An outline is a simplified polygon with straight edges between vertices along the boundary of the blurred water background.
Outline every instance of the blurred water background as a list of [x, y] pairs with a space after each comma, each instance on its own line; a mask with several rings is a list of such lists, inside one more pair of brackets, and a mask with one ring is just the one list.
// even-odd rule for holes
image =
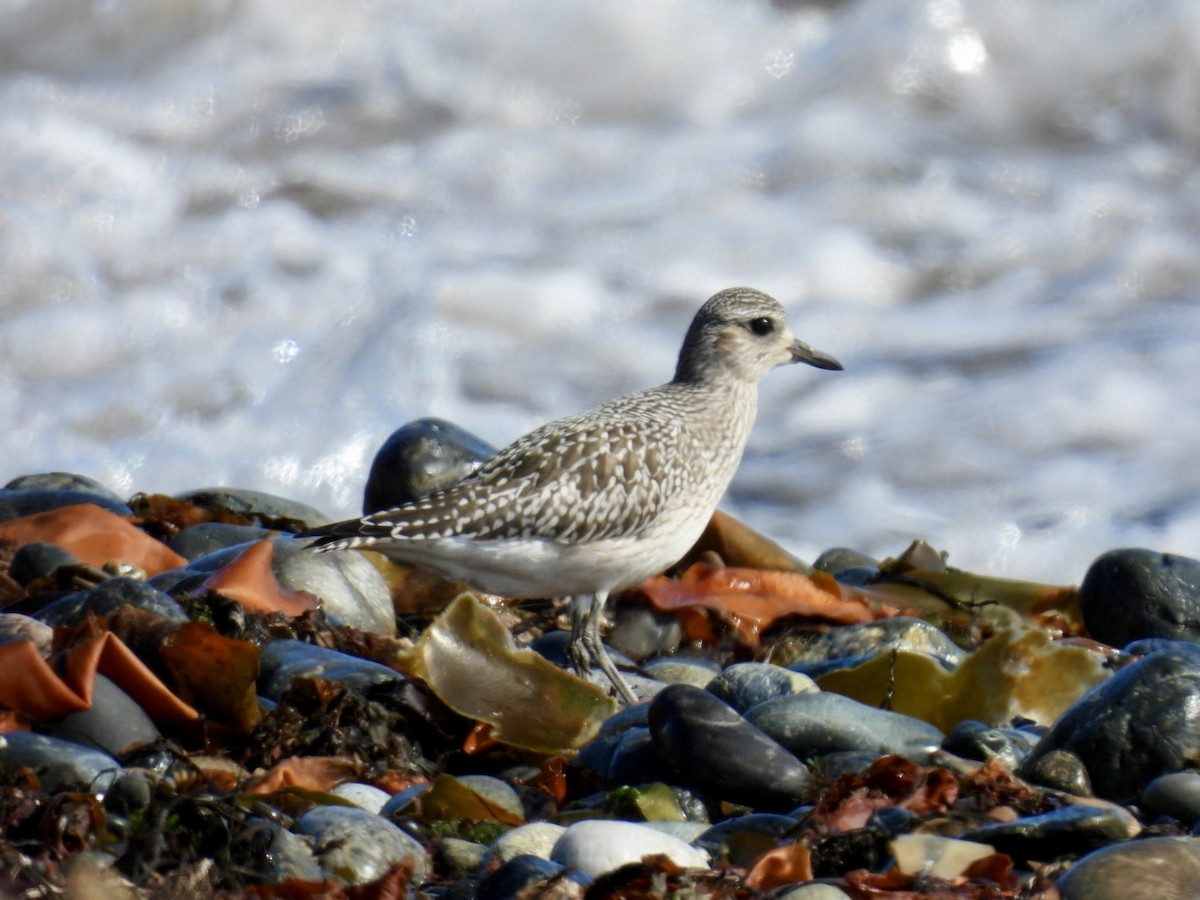
[[545, 0], [312, 0], [0, 0], [0, 481], [32, 471], [88, 473], [124, 493], [232, 485], [282, 493], [342, 516], [357, 512], [370, 457], [394, 427], [421, 415], [444, 416], [499, 445], [548, 419], [668, 378], [688, 320], [707, 295], [736, 283], [764, 288], [788, 306], [796, 333], [843, 360], [845, 373], [781, 369], [764, 383], [758, 428], [725, 507], [806, 558], [833, 544], [889, 556], [919, 536], [950, 552], [950, 563], [996, 574], [1072, 583], [1101, 550], [1129, 544], [1200, 555], [1200, 5], [1184, 0], [855, 0], [825, 3], [693, 0], [609, 4]]

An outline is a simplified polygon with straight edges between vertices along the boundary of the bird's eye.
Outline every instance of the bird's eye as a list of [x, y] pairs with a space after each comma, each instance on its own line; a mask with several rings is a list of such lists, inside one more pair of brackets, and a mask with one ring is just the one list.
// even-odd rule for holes
[[762, 317], [749, 321], [749, 329], [756, 335], [761, 336], [765, 336], [773, 332], [775, 324], [771, 318], [767, 317]]

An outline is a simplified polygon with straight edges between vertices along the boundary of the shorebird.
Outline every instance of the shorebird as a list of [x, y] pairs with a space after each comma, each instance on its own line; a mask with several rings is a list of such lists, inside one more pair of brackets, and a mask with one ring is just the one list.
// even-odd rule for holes
[[799, 362], [830, 371], [843, 368], [836, 359], [800, 341], [790, 332], [782, 305], [761, 291], [742, 287], [719, 292], [702, 305], [688, 328], [671, 382], [606, 402], [593, 410], [547, 423], [507, 446], [461, 483], [405, 505], [303, 532], [318, 550], [369, 549], [489, 593], [515, 598], [568, 597], [573, 629], [567, 657], [581, 674], [598, 665], [627, 704], [637, 700], [600, 641], [600, 627], [608, 594], [658, 574], [682, 558], [700, 536], [735, 474], [756, 415], [758, 384], [774, 367]]

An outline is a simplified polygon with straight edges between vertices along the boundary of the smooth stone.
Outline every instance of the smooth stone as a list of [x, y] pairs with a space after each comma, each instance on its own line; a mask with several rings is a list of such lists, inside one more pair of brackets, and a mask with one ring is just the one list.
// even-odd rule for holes
[[1126, 666], [1078, 700], [1051, 726], [1021, 770], [1030, 773], [1043, 757], [1057, 749], [1074, 753], [1084, 763], [1096, 796], [1119, 801], [1137, 795], [1145, 785], [1160, 775], [1187, 769], [1193, 764], [1196, 746], [1200, 746], [1200, 646], [1178, 642], [1173, 648], [1154, 652]]
[[126, 771], [115, 779], [104, 794], [103, 803], [105, 810], [111, 814], [126, 819], [148, 807], [154, 795], [154, 787], [145, 774], [137, 771]]
[[410, 805], [420, 796], [429, 790], [432, 785], [428, 781], [411, 785], [398, 792], [391, 797], [379, 813], [386, 818], [392, 819], [405, 816]]
[[40, 656], [46, 657], [50, 654], [53, 636], [53, 627], [29, 616], [17, 613], [0, 613], [0, 644], [24, 640], [32, 641]]
[[49, 576], [57, 569], [64, 566], [79, 565], [79, 560], [71, 553], [55, 544], [44, 542], [31, 542], [21, 546], [14, 555], [9, 568], [9, 575], [20, 585], [27, 586], [38, 578]]
[[1151, 781], [1143, 790], [1139, 799], [1140, 804], [1145, 811], [1151, 814], [1170, 817], [1189, 827], [1200, 821], [1200, 773], [1189, 771], [1166, 774]]
[[485, 461], [496, 454], [496, 448], [452, 422], [436, 418], [422, 418], [403, 425], [390, 435], [377, 453], [372, 463], [364, 492], [363, 511], [367, 514], [399, 506], [452, 486], [477, 471]]
[[775, 900], [849, 900], [849, 895], [835, 886], [815, 882], [784, 889], [783, 892], [775, 895]]
[[1023, 761], [1029, 756], [1040, 739], [1042, 734], [1017, 729], [993, 727], [974, 720], [964, 720], [958, 724], [943, 742], [942, 749], [963, 758], [984, 761], [994, 758], [1006, 765], [1010, 770], [1016, 771]]
[[721, 672], [720, 666], [713, 661], [681, 657], [668, 657], [643, 663], [642, 670], [655, 679], [666, 684], [684, 684], [703, 689]]
[[436, 846], [441, 866], [445, 868], [452, 879], [465, 878], [483, 867], [487, 862], [489, 854], [488, 848], [478, 843], [453, 837], [446, 836], [436, 840]]
[[572, 762], [573, 767], [582, 771], [587, 778], [605, 787], [661, 781], [668, 782], [675, 777], [675, 773], [653, 747], [648, 725], [649, 704], [643, 703], [623, 708], [604, 722], [596, 736], [583, 747]]
[[141, 707], [125, 692], [104, 675], [96, 674], [93, 681], [91, 708], [66, 715], [48, 726], [46, 732], [52, 736], [118, 756], [140, 745], [153, 743], [159, 739], [160, 733]]
[[969, 865], [995, 852], [993, 848], [985, 844], [925, 833], [921, 834], [903, 834], [893, 838], [889, 845], [896, 862], [896, 870], [909, 875], [927, 877], [951, 881], [959, 877]]
[[845, 775], [860, 776], [867, 772], [878, 759], [880, 755], [876, 750], [844, 750], [821, 754], [807, 760], [812, 769], [828, 782], [833, 782]]
[[758, 855], [783, 842], [784, 836], [797, 827], [798, 821], [792, 817], [774, 814], [755, 813], [730, 818], [709, 827], [693, 839], [692, 843], [709, 853], [714, 862], [744, 867], [748, 867]]
[[53, 626], [74, 624], [90, 613], [99, 618], [107, 618], [113, 616], [123, 608], [129, 606], [170, 621], [183, 622], [189, 621], [187, 613], [172, 597], [144, 581], [127, 577], [110, 578], [88, 591], [66, 595], [43, 608], [35, 614], [37, 619]]
[[285, 639], [270, 642], [263, 647], [260, 658], [259, 691], [276, 700], [284, 693], [295, 677], [316, 678], [342, 683], [357, 689], [404, 680], [403, 675], [387, 666], [327, 648], [319, 647], [295, 640]]
[[1131, 900], [1135, 898], [1194, 898], [1200, 879], [1200, 839], [1187, 837], [1150, 837], [1099, 849], [1077, 861], [1055, 884], [1062, 900]]
[[387, 636], [396, 634], [395, 609], [387, 582], [379, 570], [362, 554], [354, 550], [317, 553], [310, 549], [307, 542], [280, 537], [273, 539], [274, 553], [272, 568], [280, 584], [289, 589], [306, 591], [320, 598], [325, 615], [334, 623]]
[[500, 779], [493, 776], [481, 774], [465, 774], [456, 776], [457, 781], [488, 803], [491, 807], [499, 809], [523, 821], [525, 817], [525, 812], [519, 796], [512, 786]]
[[291, 499], [260, 491], [238, 488], [216, 487], [189, 491], [175, 495], [175, 499], [187, 502], [211, 512], [223, 512], [250, 519], [256, 524], [271, 528], [282, 520], [318, 525], [328, 523], [330, 518], [315, 508]]
[[73, 473], [51, 472], [24, 475], [14, 478], [5, 485], [3, 490], [77, 491], [119, 502], [125, 501], [122, 497], [97, 480], [88, 476]]
[[548, 861], [555, 844], [566, 830], [564, 826], [546, 821], [537, 821], [511, 829], [493, 842], [491, 849], [496, 858], [504, 862], [520, 856], [535, 856]]
[[92, 504], [120, 516], [132, 516], [133, 510], [123, 502], [105, 495], [79, 490], [8, 489], [0, 491], [0, 521], [6, 521], [77, 504]]
[[868, 751], [877, 755], [898, 754], [919, 762], [927, 759], [931, 750], [941, 746], [944, 736], [937, 728], [913, 717], [869, 706], [841, 695], [822, 691], [813, 691], [769, 700], [749, 710], [746, 716], [749, 721], [801, 759], [839, 751]]
[[773, 664], [753, 662], [732, 664], [705, 687], [708, 691], [742, 714], [760, 703], [776, 698], [818, 689], [810, 677]]
[[987, 844], [1019, 860], [1049, 860], [1065, 855], [1083, 853], [1114, 842], [1128, 839], [1137, 833], [1139, 826], [1129, 813], [1114, 806], [1068, 805], [1042, 814], [1022, 817], [1010, 822], [990, 823], [963, 833], [961, 839]]
[[1022, 777], [1036, 784], [1058, 790], [1071, 795], [1084, 798], [1095, 796], [1088, 772], [1082, 761], [1076, 754], [1065, 750], [1055, 749], [1035, 759], [1028, 758], [1019, 770]]
[[[622, 672], [627, 684], [639, 699], [645, 699], [654, 695], [664, 686], [661, 682], [641, 674], [635, 670], [633, 661], [609, 645], [605, 645], [613, 662]], [[529, 644], [529, 648], [560, 667], [566, 669], [571, 669], [566, 650], [570, 640], [569, 631], [555, 629], [544, 633]], [[596, 666], [584, 676], [586, 680], [607, 690], [611, 689], [611, 682]]]
[[272, 534], [273, 530], [259, 526], [216, 522], [203, 522], [183, 529], [171, 539], [168, 545], [171, 550], [190, 561], [227, 548], [252, 543]]
[[556, 876], [563, 871], [563, 866], [540, 857], [529, 855], [520, 855], [506, 861], [494, 871], [484, 876], [480, 881], [477, 889], [476, 900], [515, 900], [519, 897], [530, 897], [539, 895], [540, 891], [534, 891], [535, 886]]
[[678, 616], [657, 611], [646, 606], [631, 604], [618, 605], [613, 615], [613, 625], [606, 631], [605, 639], [610, 646], [631, 659], [640, 661], [652, 657], [674, 653], [681, 646], [682, 632]]
[[21, 767], [33, 770], [38, 776], [44, 791], [52, 792], [60, 788], [89, 792], [103, 793], [123, 771], [121, 765], [109, 755], [62, 739], [28, 732], [12, 732], [0, 735], [0, 769], [10, 770]]
[[315, 856], [323, 870], [351, 884], [364, 884], [378, 879], [393, 865], [410, 861], [413, 866], [413, 882], [419, 883], [427, 878], [430, 871], [430, 859], [421, 844], [387, 819], [354, 807], [326, 806], [312, 809], [297, 820], [293, 831], [313, 839]]
[[795, 660], [790, 668], [807, 671], [803, 667], [807, 664], [827, 663], [837, 660], [856, 661], [873, 657], [881, 653], [900, 650], [924, 654], [937, 660], [948, 669], [953, 669], [965, 658], [966, 653], [941, 631], [924, 620], [908, 616], [897, 616], [872, 622], [843, 626], [815, 636], [805, 643], [794, 648]]
[[623, 785], [642, 785], [656, 782], [673, 783], [679, 779], [678, 773], [656, 748], [650, 729], [644, 727], [627, 731], [618, 742], [612, 753], [605, 786], [612, 787]]
[[822, 552], [813, 563], [812, 567], [814, 571], [825, 572], [835, 576], [846, 570], [857, 568], [865, 568], [877, 570], [879, 566], [879, 561], [867, 555], [853, 549], [841, 547], [835, 547]]
[[695, 844], [696, 840], [712, 826], [706, 821], [694, 821], [688, 820], [680, 821], [660, 820], [658, 821], [648, 821], [643, 823], [648, 827], [677, 838], [689, 844]]
[[681, 868], [709, 868], [708, 857], [706, 853], [674, 837], [637, 823], [612, 820], [589, 820], [572, 824], [556, 842], [551, 853], [551, 860], [560, 864], [566, 869], [579, 871], [594, 879], [631, 863], [638, 863], [647, 855], [665, 855]]
[[274, 822], [253, 816], [247, 823], [269, 830], [272, 836], [266, 852], [266, 882], [272, 884], [279, 884], [290, 881], [303, 882], [320, 882], [324, 880], [324, 874], [308, 842]]
[[764, 809], [787, 809], [802, 801], [813, 787], [808, 768], [777, 742], [745, 719], [725, 703], [703, 689], [685, 685], [672, 685], [662, 690], [650, 703], [648, 722], [653, 743], [660, 755], [692, 785], [722, 799]]
[[1118, 549], [1102, 554], [1090, 566], [1079, 589], [1079, 604], [1085, 626], [1093, 638], [1115, 647], [1122, 647], [1133, 641], [1146, 638], [1200, 640], [1200, 560], [1143, 549]]
[[378, 815], [391, 798], [388, 793], [372, 785], [353, 782], [346, 782], [333, 788], [329, 793], [353, 804], [359, 808]]

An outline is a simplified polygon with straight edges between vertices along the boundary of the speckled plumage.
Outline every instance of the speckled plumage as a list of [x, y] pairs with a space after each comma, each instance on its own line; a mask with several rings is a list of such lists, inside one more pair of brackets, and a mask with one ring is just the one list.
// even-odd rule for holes
[[772, 297], [746, 287], [716, 293], [696, 314], [685, 339], [672, 382], [610, 401], [588, 412], [550, 422], [510, 444], [460, 484], [404, 506], [313, 530], [317, 549], [372, 549], [492, 593], [515, 597], [567, 596], [573, 598], [572, 658], [581, 669], [593, 661], [603, 668], [627, 701], [633, 697], [600, 645], [598, 624], [608, 592], [636, 584], [676, 562], [697, 540], [735, 473], [756, 414], [758, 383], [772, 367], [800, 361], [822, 368], [841, 369], [836, 360], [796, 340], [787, 328], [784, 310]]

